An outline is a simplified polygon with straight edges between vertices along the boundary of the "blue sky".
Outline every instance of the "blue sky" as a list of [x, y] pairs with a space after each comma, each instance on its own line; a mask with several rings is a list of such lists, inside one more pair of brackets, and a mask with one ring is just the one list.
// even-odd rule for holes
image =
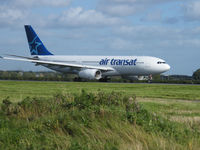
[[[24, 30], [24, 24], [31, 24], [45, 45], [52, 53], [60, 55], [144, 55], [153, 56], [165, 59], [171, 65], [171, 70], [165, 74], [180, 74], [191, 75], [196, 69], [200, 68], [200, 1], [196, 0], [107, 0], [33, 0], [8, 0], [4, 1], [0, 1], [0, 55], [5, 54], [13, 54], [26, 56], [30, 56], [27, 42]], [[0, 60], [0, 70], [16, 70], [35, 71], [48, 70], [42, 67], [36, 67], [30, 63]]]

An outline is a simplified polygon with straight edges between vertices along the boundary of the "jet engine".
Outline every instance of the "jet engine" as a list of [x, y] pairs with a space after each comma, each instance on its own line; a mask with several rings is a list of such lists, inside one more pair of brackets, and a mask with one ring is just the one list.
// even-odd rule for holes
[[81, 70], [78, 74], [80, 78], [88, 79], [92, 80], [90, 79], [94, 79], [98, 80], [102, 78], [102, 74], [100, 70], [94, 69], [83, 69], [85, 70]]

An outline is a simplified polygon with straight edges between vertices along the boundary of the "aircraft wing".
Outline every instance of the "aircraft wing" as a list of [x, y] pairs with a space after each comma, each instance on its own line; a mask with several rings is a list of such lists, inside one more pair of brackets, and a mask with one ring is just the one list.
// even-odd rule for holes
[[18, 56], [14, 55], [8, 55], [13, 57], [4, 57], [0, 56], [1, 59], [14, 60], [20, 61], [24, 61], [29, 62], [36, 63], [36, 65], [46, 65], [44, 64], [48, 65], [61, 67], [65, 67], [80, 68], [95, 69], [97, 69], [103, 71], [113, 71], [114, 69], [110, 67], [96, 66], [87, 65], [75, 64], [68, 63], [62, 62], [53, 61], [41, 60], [36, 57], [31, 58], [31, 57]]

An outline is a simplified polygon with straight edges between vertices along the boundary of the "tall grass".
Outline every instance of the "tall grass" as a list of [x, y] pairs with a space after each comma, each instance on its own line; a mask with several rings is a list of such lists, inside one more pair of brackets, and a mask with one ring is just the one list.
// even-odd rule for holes
[[30, 98], [28, 97], [17, 103], [10, 102], [9, 98], [4, 99], [0, 111], [0, 149], [65, 149], [74, 150], [83, 149], [81, 150], [95, 149], [99, 150], [103, 149], [107, 150], [128, 149], [195, 149], [200, 147], [200, 133], [194, 129], [195, 130], [189, 129], [179, 123], [170, 121], [150, 112], [138, 103], [135, 96], [124, 96], [120, 93], [112, 92], [106, 93], [101, 91], [93, 93], [89, 93], [84, 90], [80, 93], [72, 94], [56, 94], [51, 98]]

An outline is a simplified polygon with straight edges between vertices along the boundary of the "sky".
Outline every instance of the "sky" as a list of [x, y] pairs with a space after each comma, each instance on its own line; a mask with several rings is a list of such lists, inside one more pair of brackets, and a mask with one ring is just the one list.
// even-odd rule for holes
[[[44, 44], [53, 54], [62, 55], [116, 55], [129, 56], [133, 55], [152, 56], [158, 57], [164, 59], [171, 66], [171, 70], [166, 73], [167, 75], [176, 74], [192, 75], [194, 71], [200, 68], [200, 0], [55, 0], [0, 0], [0, 55], [7, 54], [13, 54], [25, 56], [30, 56], [29, 49], [24, 29], [24, 24], [31, 24]], [[37, 67], [30, 63], [6, 60], [0, 60], [0, 70], [13, 70], [36, 71], [48, 71], [43, 67]]]

